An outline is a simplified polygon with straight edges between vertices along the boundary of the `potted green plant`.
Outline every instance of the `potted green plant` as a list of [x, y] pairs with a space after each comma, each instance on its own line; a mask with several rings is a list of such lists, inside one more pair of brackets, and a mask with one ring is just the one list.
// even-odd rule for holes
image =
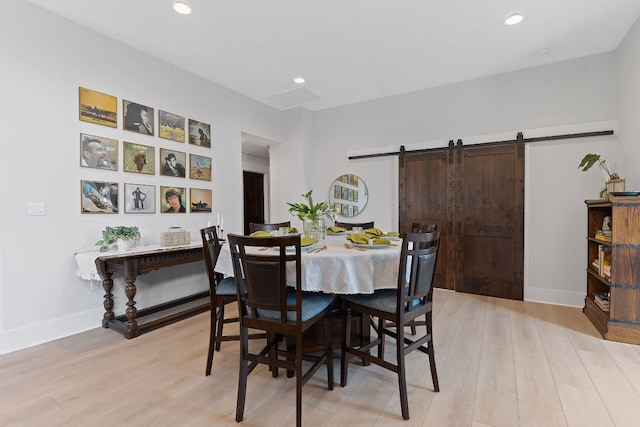
[[335, 213], [335, 209], [329, 202], [325, 201], [314, 203], [312, 195], [312, 189], [301, 196], [306, 199], [306, 203], [287, 203], [290, 207], [289, 212], [303, 221], [303, 235], [311, 237], [311, 233], [319, 232], [324, 236], [326, 229], [324, 218], [325, 217], [333, 221]]
[[579, 165], [578, 168], [583, 171], [587, 171], [597, 163], [607, 176], [605, 184], [605, 188], [600, 190], [600, 197], [602, 197], [608, 193], [625, 190], [625, 180], [620, 178], [619, 174], [614, 170], [612, 166], [598, 154], [590, 153], [584, 156]]
[[121, 252], [126, 251], [129, 247], [134, 246], [141, 237], [140, 232], [137, 226], [123, 226], [111, 227], [107, 226], [102, 232], [102, 239], [95, 243], [100, 246], [100, 252], [105, 252], [114, 246], [114, 244], [117, 245], [117, 250]]

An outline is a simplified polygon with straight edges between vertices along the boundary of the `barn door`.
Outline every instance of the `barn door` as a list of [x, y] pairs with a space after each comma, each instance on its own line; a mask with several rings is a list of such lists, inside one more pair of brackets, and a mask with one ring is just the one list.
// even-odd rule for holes
[[417, 154], [408, 154], [401, 159], [399, 183], [400, 227], [401, 231], [409, 231], [413, 222], [438, 223], [443, 235], [443, 241], [437, 267], [436, 286], [463, 292], [522, 300], [523, 296], [523, 277], [524, 255], [523, 233], [524, 227], [524, 151], [522, 142], [472, 146], [465, 147], [459, 142], [456, 148], [451, 142], [449, 148]]

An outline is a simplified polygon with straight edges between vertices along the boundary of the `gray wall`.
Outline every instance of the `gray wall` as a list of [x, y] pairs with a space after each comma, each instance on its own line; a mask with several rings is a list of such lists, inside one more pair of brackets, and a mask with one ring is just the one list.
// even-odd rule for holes
[[[11, 203], [2, 205], [0, 216], [0, 353], [101, 326], [103, 290], [76, 277], [75, 251], [92, 248], [106, 225], [139, 225], [144, 243], [158, 243], [161, 232], [172, 226], [180, 226], [190, 231], [192, 239], [199, 239], [199, 229], [221, 213], [227, 230], [242, 231], [242, 170], [241, 135], [243, 131], [275, 140], [282, 139], [282, 113], [63, 19], [22, 1], [7, 0], [0, 18], [0, 46], [1, 140], [6, 160], [0, 170], [0, 182]], [[158, 213], [151, 215], [84, 215], [80, 213], [80, 183], [82, 179], [148, 184], [161, 185], [213, 189], [213, 214], [171, 215]], [[210, 156], [213, 160], [212, 182], [127, 173], [89, 169], [79, 167], [79, 136], [80, 132], [117, 139], [121, 152], [123, 140], [145, 144], [161, 147]], [[208, 149], [122, 130], [122, 98], [209, 123], [212, 127], [212, 148]], [[203, 265], [194, 264], [154, 272], [139, 278], [138, 308], [208, 288]], [[117, 96], [120, 116], [117, 129], [78, 121], [78, 86]], [[26, 216], [28, 202], [45, 202], [46, 216]], [[124, 313], [123, 280], [117, 280], [115, 288], [117, 313]]]

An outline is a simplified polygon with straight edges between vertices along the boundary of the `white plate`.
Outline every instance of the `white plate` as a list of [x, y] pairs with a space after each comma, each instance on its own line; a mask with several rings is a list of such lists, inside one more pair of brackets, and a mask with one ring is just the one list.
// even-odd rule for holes
[[353, 243], [352, 242], [353, 246], [361, 248], [370, 249], [378, 249], [389, 248], [392, 246], [390, 245], [385, 245], [381, 244], [379, 245], [375, 245], [361, 244]]
[[327, 232], [327, 236], [345, 236], [351, 234], [347, 231], [345, 232], [339, 232], [335, 233]]
[[401, 239], [397, 236], [382, 236], [379, 238], [386, 239], [392, 241], [400, 240]]
[[[316, 243], [306, 246], [301, 246], [301, 253], [303, 253], [316, 248], [318, 247], [318, 243]], [[291, 246], [292, 247], [287, 247], [285, 250], [286, 253], [295, 253], [295, 247]], [[278, 251], [279, 249], [275, 247], [274, 246], [273, 250]]]

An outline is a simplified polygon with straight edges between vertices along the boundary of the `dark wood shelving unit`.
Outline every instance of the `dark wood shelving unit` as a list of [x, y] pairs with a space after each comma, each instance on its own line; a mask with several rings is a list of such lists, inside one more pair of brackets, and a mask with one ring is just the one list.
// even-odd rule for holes
[[[606, 199], [586, 200], [587, 210], [587, 266], [586, 273], [587, 289], [583, 311], [606, 340], [640, 344], [640, 197], [616, 197], [610, 196]], [[592, 262], [597, 259], [600, 245], [607, 247], [611, 252], [611, 280], [602, 277], [592, 266]], [[610, 216], [612, 223], [612, 242], [605, 242], [594, 238], [596, 231], [602, 228], [603, 221], [606, 216]], [[594, 295], [601, 292], [610, 292], [609, 312], [604, 311], [594, 302]]]

